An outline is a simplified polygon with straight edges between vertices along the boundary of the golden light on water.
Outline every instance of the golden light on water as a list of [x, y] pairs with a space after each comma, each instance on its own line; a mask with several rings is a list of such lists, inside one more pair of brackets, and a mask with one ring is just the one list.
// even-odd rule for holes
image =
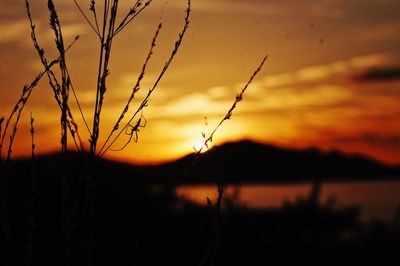
[[[399, 191], [400, 185], [399, 181], [384, 181], [375, 183], [362, 182], [332, 183], [324, 183], [321, 195], [321, 202], [328, 202], [333, 196], [338, 200], [337, 204], [341, 207], [358, 205], [363, 206], [362, 219], [369, 220], [378, 218], [390, 221], [397, 208], [400, 201]], [[225, 199], [230, 199], [243, 206], [256, 209], [269, 208], [280, 208], [286, 203], [295, 201], [302, 198], [306, 199], [312, 189], [311, 184], [305, 183], [303, 184], [243, 184], [238, 186], [226, 185], [224, 192]], [[199, 205], [207, 205], [207, 198], [215, 201], [217, 197], [216, 185], [192, 185], [178, 187], [176, 190], [177, 195]], [[370, 197], [371, 193], [375, 193], [381, 197]]]

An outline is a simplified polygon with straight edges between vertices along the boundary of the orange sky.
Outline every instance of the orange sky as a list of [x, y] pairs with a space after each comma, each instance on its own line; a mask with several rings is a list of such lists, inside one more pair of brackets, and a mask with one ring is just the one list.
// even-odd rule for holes
[[[208, 117], [210, 130], [223, 117], [243, 85], [249, 78], [265, 54], [269, 55], [268, 61], [246, 93], [231, 119], [222, 126], [215, 136], [214, 143], [246, 138], [286, 146], [303, 147], [314, 146], [324, 149], [340, 149], [347, 152], [360, 152], [391, 163], [400, 163], [400, 41], [400, 6], [397, 0], [355, 0], [298, 1], [258, 0], [192, 0], [191, 24], [178, 55], [152, 97], [144, 114], [149, 124], [139, 132], [139, 143], [131, 143], [123, 152], [109, 152], [107, 156], [127, 161], [150, 163], [174, 159], [192, 151], [192, 147], [205, 131], [204, 116]], [[122, 110], [140, 71], [156, 27], [161, 20], [164, 26], [143, 83], [142, 96], [150, 88], [172, 49], [183, 22], [186, 0], [156, 0], [115, 40], [100, 133], [100, 145]], [[23, 85], [30, 82], [42, 69], [30, 39], [30, 32], [23, 1], [3, 0], [0, 5], [0, 115], [7, 116], [20, 95]], [[82, 37], [67, 55], [72, 79], [85, 114], [90, 124], [94, 105], [98, 50], [97, 39], [71, 1], [57, 0], [56, 4], [63, 26], [65, 39], [69, 42], [78, 34]], [[37, 153], [60, 149], [60, 113], [47, 82], [44, 78], [36, 89], [22, 116], [13, 156], [30, 154], [29, 117], [31, 111], [35, 119]], [[49, 58], [56, 56], [53, 37], [49, 28], [46, 1], [32, 0], [32, 15], [37, 27], [39, 40]], [[84, 140], [89, 138], [81, 120], [77, 119]], [[127, 10], [129, 1], [121, 1], [121, 9]], [[80, 4], [87, 9], [90, 1], [79, 0]], [[80, 117], [75, 107], [75, 117]], [[115, 148], [124, 144], [122, 140]]]

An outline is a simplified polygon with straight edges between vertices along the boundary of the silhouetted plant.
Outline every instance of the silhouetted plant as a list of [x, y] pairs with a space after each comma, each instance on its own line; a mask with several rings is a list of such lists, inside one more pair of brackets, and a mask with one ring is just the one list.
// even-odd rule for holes
[[[156, 41], [160, 31], [162, 24], [160, 23], [154, 36], [152, 41], [150, 50], [148, 53], [147, 57], [143, 66], [141, 72], [138, 77], [137, 81], [127, 102], [121, 114], [118, 119], [107, 138], [100, 150], [99, 152], [100, 156], [103, 154], [110, 148], [112, 144], [106, 148], [106, 146], [115, 131], [119, 130], [120, 124], [128, 110], [131, 102], [140, 88], [140, 83], [144, 76], [146, 69], [151, 57], [153, 54], [153, 50], [156, 44]], [[137, 132], [139, 131], [138, 127], [142, 124], [139, 123], [142, 121], [138, 121], [137, 126], [133, 127], [132, 128], [130, 136], [131, 136], [131, 139], [136, 132], [136, 136], [137, 136]], [[126, 145], [124, 145], [120, 150], [124, 149], [126, 146], [131, 141], [129, 140]], [[137, 142], [138, 137], [136, 137], [135, 142]], [[105, 149], [104, 153], [103, 152], [104, 148]], [[126, 126], [124, 126], [125, 130]]]
[[260, 71], [262, 68], [268, 56], [265, 56], [249, 80], [242, 89], [237, 95], [231, 107], [226, 114], [210, 134], [206, 137], [205, 133], [202, 134], [204, 141], [204, 143], [201, 148], [196, 151], [197, 154], [200, 154], [204, 149], [209, 147], [209, 144], [212, 143], [214, 135], [221, 125], [227, 120], [228, 120], [232, 117], [234, 109], [236, 108], [238, 103], [242, 101], [243, 99], [244, 94], [249, 86], [251, 84], [253, 80]]
[[[90, 135], [90, 150], [92, 154], [96, 154], [96, 148], [100, 132], [102, 107], [107, 89], [107, 79], [110, 73], [108, 65], [111, 57], [112, 45], [114, 38], [124, 29], [147, 7], [151, 4], [152, 0], [139, 0], [135, 1], [121, 21], [117, 23], [118, 4], [119, 0], [104, 0], [103, 7], [103, 14], [99, 17], [96, 7], [96, 1], [91, 0], [89, 9], [94, 19], [89, 19], [89, 17], [75, 0], [74, 2], [86, 21], [97, 36], [100, 44], [100, 51], [96, 90], [96, 98], [93, 116], [93, 123], [92, 130], [90, 130], [82, 110], [68, 71], [65, 54], [64, 43], [62, 32], [61, 24], [53, 1], [48, 0], [48, 7], [50, 14], [50, 24], [55, 36], [56, 47], [60, 55], [58, 64], [59, 64], [61, 75], [61, 84], [54, 73], [48, 66], [48, 62], [44, 55], [45, 53], [38, 43], [29, 7], [29, 1], [25, 0], [26, 6], [26, 10], [31, 26], [31, 38], [43, 65], [46, 70], [50, 85], [53, 89], [55, 98], [61, 110], [61, 138], [62, 150], [67, 150], [67, 127], [73, 138], [78, 150], [83, 150], [83, 145], [79, 134], [77, 125], [72, 115], [68, 102], [70, 88], [73, 93], [83, 120]], [[178, 51], [189, 24], [190, 8], [190, 0], [189, 0], [183, 29], [180, 33], [170, 57], [165, 64], [154, 84], [149, 90], [148, 94], [128, 121], [119, 132], [116, 137], [112, 138], [113, 134], [119, 130], [120, 125], [128, 110], [131, 102], [140, 88], [140, 82], [143, 78], [155, 46], [157, 37], [161, 29], [161, 23], [158, 27], [152, 42], [151, 47], [140, 74], [126, 105], [99, 152], [97, 154], [102, 157], [111, 147], [114, 143], [124, 132], [130, 136], [129, 140], [123, 148], [128, 144], [134, 136], [137, 141], [139, 127], [145, 127], [139, 122], [145, 120], [142, 114], [136, 123], [132, 123], [135, 118], [139, 113], [143, 114], [143, 109], [148, 106], [148, 101], [153, 92], [169, 67]]]
[[[216, 181], [217, 187], [217, 197], [215, 202], [213, 203], [211, 199], [207, 197], [207, 203], [209, 207], [215, 209], [215, 215], [212, 228], [209, 244], [204, 258], [201, 265], [207, 265], [211, 266], [214, 265], [217, 252], [219, 246], [221, 242], [223, 216], [222, 213], [222, 207], [224, 195], [224, 185], [223, 176], [218, 176]], [[198, 157], [205, 148], [209, 149], [212, 145], [214, 135], [223, 123], [231, 118], [235, 109], [239, 103], [243, 100], [244, 94], [249, 86], [252, 82], [255, 77], [261, 70], [268, 56], [265, 56], [258, 67], [254, 72], [247, 83], [237, 95], [231, 107], [227, 113], [217, 125], [211, 133], [208, 128], [208, 124], [207, 117], [205, 117], [205, 125], [207, 129], [207, 133], [202, 132], [202, 137], [204, 141], [203, 145], [197, 151], [194, 147], [195, 152], [195, 156], [193, 160], [193, 164]], [[216, 146], [213, 146], [213, 150], [215, 150]], [[222, 175], [222, 173], [218, 173], [216, 174]]]
[[31, 157], [33, 162], [35, 158], [35, 147], [34, 136], [35, 132], [34, 125], [34, 119], [32, 115], [32, 114], [31, 112], [30, 121], [30, 125], [31, 141]]
[[36, 176], [35, 153], [35, 146], [34, 137], [35, 133], [34, 124], [34, 119], [31, 112], [30, 117], [30, 122], [31, 144], [31, 164], [32, 164], [31, 168], [30, 183], [29, 181], [30, 188], [29, 195], [27, 198], [26, 206], [27, 218], [27, 225], [26, 256], [25, 261], [27, 265], [32, 265], [33, 260], [34, 231], [35, 227], [34, 208], [36, 192]]
[[[131, 123], [140, 112], [143, 113], [144, 108], [148, 106], [148, 102], [150, 97], [154, 91], [171, 64], [180, 47], [186, 32], [189, 26], [190, 21], [189, 21], [191, 10], [191, 1], [189, 0], [187, 1], [188, 6], [186, 10], [186, 16], [184, 20], [184, 25], [182, 30], [179, 34], [178, 40], [175, 42], [175, 46], [170, 56], [166, 62], [162, 70], [158, 76], [153, 86], [149, 90], [147, 94], [137, 109], [125, 125], [119, 132], [115, 138], [108, 144], [111, 136], [119, 127], [120, 118], [115, 126], [112, 130], [110, 134], [99, 153], [100, 156], [103, 156], [112, 145], [121, 135], [125, 130], [125, 133], [131, 136], [139, 131], [140, 123], [143, 116], [138, 119], [136, 123], [132, 124]], [[161, 27], [161, 24], [158, 28], [150, 50], [144, 66], [141, 73], [143, 73], [147, 64], [147, 60], [149, 60], [152, 52], [153, 45], [155, 45], [155, 40]], [[137, 88], [135, 87], [131, 96], [133, 98], [135, 93], [140, 89], [139, 85], [141, 78], [141, 74], [138, 79]], [[120, 117], [123, 117], [126, 112], [130, 102], [131, 98], [130, 98]], [[126, 132], [127, 127], [132, 129], [128, 132]], [[130, 138], [128, 142], [124, 147], [129, 143], [132, 138]]]
[[[78, 100], [71, 82], [65, 58], [65, 53], [69, 48], [65, 49], [64, 44], [60, 22], [56, 10], [52, 1], [49, 1], [48, 7], [50, 12], [50, 24], [55, 36], [56, 47], [60, 55], [58, 64], [60, 68], [62, 82], [60, 84], [54, 72], [48, 66], [48, 61], [45, 56], [45, 52], [39, 44], [36, 35], [36, 28], [33, 22], [30, 10], [30, 5], [28, 0], [25, 0], [26, 12], [30, 23], [31, 33], [31, 39], [43, 66], [44, 66], [47, 71], [46, 73], [48, 78], [49, 84], [53, 91], [55, 99], [62, 113], [60, 121], [62, 130], [61, 135], [62, 151], [67, 151], [67, 126], [69, 130], [76, 146], [78, 150], [83, 150], [83, 145], [78, 131], [78, 127], [74, 119], [68, 102], [69, 90], [71, 87], [84, 122], [87, 124]], [[74, 42], [78, 40], [80, 36], [76, 36]], [[76, 136], [78, 138], [79, 146], [75, 137]]]
[[4, 117], [0, 116], [0, 138], [1, 140], [2, 132], [2, 126], [4, 121]]
[[[118, 7], [118, 0], [105, 0], [102, 19], [99, 20], [96, 7], [96, 2], [92, 0], [89, 9], [93, 16], [94, 22], [88, 17], [78, 3], [74, 0], [75, 4], [78, 8], [87, 22], [98, 37], [100, 44], [99, 66], [97, 82], [95, 110], [94, 108], [93, 123], [90, 140], [90, 150], [92, 154], [95, 154], [100, 131], [100, 127], [101, 115], [105, 94], [107, 90], [107, 78], [109, 75], [109, 71], [108, 67], [112, 49], [112, 44], [115, 37], [138, 15], [147, 7], [151, 4], [151, 0], [146, 1], [142, 0], [138, 0], [130, 7], [128, 12], [120, 22], [116, 23]], [[133, 126], [131, 123], [135, 116], [146, 107], [150, 96], [157, 86], [162, 77], [168, 68], [178, 50], [189, 23], [190, 7], [190, 0], [188, 0], [188, 6], [184, 29], [180, 35], [170, 58], [161, 72], [153, 87], [149, 90], [148, 94], [129, 121], [123, 128], [117, 136], [112, 141], [111, 138], [113, 133], [117, 131], [121, 122], [128, 110], [131, 102], [140, 88], [140, 82], [144, 75], [148, 63], [153, 53], [157, 37], [161, 28], [161, 23], [158, 27], [152, 42], [151, 47], [141, 72], [126, 105], [98, 154], [100, 157], [109, 150], [111, 146], [124, 131], [129, 135], [131, 140], [133, 136], [137, 136], [142, 118], [142, 116]], [[128, 127], [132, 130], [125, 131]], [[107, 144], [111, 140], [111, 143]]]
[[[72, 115], [70, 111], [66, 100], [63, 103], [60, 91], [60, 86], [56, 80], [54, 73], [50, 70], [57, 64], [60, 63], [65, 54], [75, 43], [79, 39], [76, 37], [70, 45], [60, 53], [59, 57], [49, 62], [48, 62], [44, 56], [44, 50], [40, 48], [36, 38], [35, 31], [35, 26], [32, 21], [29, 9], [29, 1], [26, 0], [26, 6], [27, 12], [31, 25], [31, 36], [35, 47], [41, 59], [41, 61], [45, 68], [45, 70], [36, 76], [36, 77], [31, 83], [24, 86], [20, 97], [7, 119], [2, 133], [0, 133], [1, 137], [0, 148], [0, 156], [1, 156], [5, 138], [7, 134], [9, 126], [15, 115], [16, 117], [14, 121], [12, 133], [10, 135], [10, 139], [8, 147], [7, 160], [8, 162], [11, 157], [13, 143], [16, 135], [19, 121], [21, 115], [24, 108], [30, 97], [33, 90], [37, 85], [44, 75], [47, 74], [49, 82], [52, 86], [57, 102], [61, 109], [63, 105], [67, 105], [66, 109], [69, 114], [71, 119], [70, 122], [66, 122], [66, 123], [70, 129], [71, 134], [74, 136], [75, 132], [77, 132], [77, 128], [76, 124], [73, 120]], [[51, 81], [53, 78], [55, 81]], [[65, 113], [63, 117], [65, 118]]]
[[57, 63], [59, 62], [59, 57], [51, 62], [45, 70], [38, 75], [36, 77], [29, 85], [25, 85], [22, 91], [22, 94], [16, 105], [14, 107], [7, 119], [3, 131], [1, 139], [0, 148], [0, 157], [2, 149], [7, 132], [10, 123], [16, 114], [15, 121], [13, 125], [13, 129], [10, 135], [10, 141], [8, 146], [7, 161], [10, 161], [12, 150], [13, 143], [15, 138], [20, 117], [25, 106], [33, 90], [46, 72]]
[[4, 121], [4, 117], [0, 116], [0, 161], [1, 159], [1, 153], [3, 142], [1, 141], [2, 139], [2, 126]]
[[[80, 104], [68, 70], [66, 55], [68, 51], [78, 40], [80, 36], [76, 36], [70, 45], [66, 47], [63, 36], [62, 25], [55, 6], [52, 0], [48, 0], [48, 6], [50, 25], [55, 37], [55, 45], [59, 56], [50, 62], [46, 57], [44, 49], [40, 46], [36, 33], [36, 28], [32, 18], [29, 0], [25, 0], [26, 13], [29, 20], [31, 32], [31, 38], [44, 70], [29, 84], [24, 86], [22, 94], [7, 119], [0, 117], [0, 157], [5, 138], [12, 122], [12, 131], [9, 135], [9, 142], [7, 156], [7, 163], [11, 160], [12, 149], [21, 115], [34, 89], [45, 74], [61, 112], [60, 124], [61, 128], [61, 151], [66, 152], [68, 148], [68, 130], [78, 151], [84, 151], [84, 145], [79, 132], [77, 124], [69, 104], [70, 92], [72, 92], [80, 113], [89, 135], [90, 152], [92, 156], [103, 157], [107, 151], [111, 150], [116, 141], [124, 134], [130, 136], [121, 148], [113, 150], [122, 150], [133, 140], [137, 143], [139, 130], [146, 126], [146, 119], [143, 113], [153, 93], [170, 66], [179, 50], [190, 23], [191, 7], [191, 1], [187, 0], [187, 5], [183, 25], [168, 59], [142, 101], [132, 115], [126, 117], [133, 100], [141, 88], [141, 82], [145, 75], [147, 67], [152, 58], [158, 37], [162, 28], [161, 22], [157, 27], [144, 63], [140, 73], [129, 97], [117, 120], [100, 149], [97, 149], [99, 137], [101, 130], [101, 115], [107, 88], [107, 80], [110, 73], [109, 66], [114, 38], [130, 24], [132, 20], [136, 17], [151, 4], [152, 0], [135, 0], [124, 17], [118, 23], [117, 18], [119, 7], [119, 0], [103, 0], [103, 14], [98, 14], [95, 0], [91, 0], [89, 8], [92, 19], [87, 15], [75, 0], [74, 2], [88, 24], [99, 39], [99, 56], [96, 86], [96, 98], [93, 113], [93, 124], [91, 130], [88, 124]], [[70, 186], [67, 179], [68, 175], [68, 166], [65, 162], [65, 169], [59, 171], [61, 177], [63, 210], [62, 215], [65, 241], [64, 260], [66, 265], [71, 265], [72, 225], [72, 218]], [[222, 214], [222, 208], [224, 192], [224, 184], [221, 177], [217, 183], [217, 189], [218, 195], [215, 203], [207, 198], [209, 205], [215, 209], [215, 219], [211, 234], [211, 238], [206, 256], [203, 262], [207, 265], [212, 265], [215, 259], [216, 253], [221, 240]], [[81, 245], [88, 245], [86, 253], [88, 266], [93, 264], [92, 252], [93, 246], [93, 229], [89, 224], [94, 221], [94, 186], [90, 178], [93, 159], [89, 164], [82, 166], [90, 169], [83, 174], [85, 182], [86, 198], [87, 214], [88, 231], [87, 236], [83, 237], [86, 242]], [[238, 103], [242, 101], [245, 92], [268, 58], [264, 57], [262, 61], [241, 91], [237, 94], [233, 103], [227, 113], [213, 130], [207, 134], [203, 133], [204, 145], [196, 152], [197, 156], [207, 147], [211, 146], [215, 133], [225, 121], [230, 119]], [[29, 224], [27, 246], [27, 262], [32, 261], [32, 250], [33, 240], [32, 232], [34, 225], [32, 211], [36, 185], [35, 177], [36, 173], [32, 169], [31, 190], [32, 194], [27, 201]], [[34, 120], [31, 114], [30, 126], [32, 167], [35, 168], [35, 138]], [[7, 178], [2, 178], [2, 207], [6, 210]], [[53, 69], [55, 65], [59, 65], [59, 77]], [[5, 232], [8, 228], [7, 221], [3, 223]], [[7, 220], [6, 211], [3, 217], [3, 221]], [[2, 127], [5, 120], [4, 130]]]

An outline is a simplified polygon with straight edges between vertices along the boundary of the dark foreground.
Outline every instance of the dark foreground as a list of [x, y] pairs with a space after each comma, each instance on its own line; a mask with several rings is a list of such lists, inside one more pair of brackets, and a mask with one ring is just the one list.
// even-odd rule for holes
[[338, 209], [330, 202], [320, 203], [318, 182], [307, 198], [287, 203], [280, 209], [250, 210], [236, 204], [235, 198], [227, 198], [220, 213], [215, 206], [199, 207], [176, 197], [174, 193], [174, 184], [155, 184], [149, 181], [121, 174], [127, 166], [67, 157], [62, 159], [48, 159], [37, 162], [33, 165], [28, 161], [2, 167], [2, 198], [1, 265], [204, 265], [267, 265], [279, 263], [279, 265], [299, 264], [314, 265], [345, 264], [353, 263], [357, 265], [375, 260], [378, 265], [392, 265], [397, 263], [400, 245], [400, 216], [392, 222], [374, 222], [367, 224], [360, 222], [358, 208]]

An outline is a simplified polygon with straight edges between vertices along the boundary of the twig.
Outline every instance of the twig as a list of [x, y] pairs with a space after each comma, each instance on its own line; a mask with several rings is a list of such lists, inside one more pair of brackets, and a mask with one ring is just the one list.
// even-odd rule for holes
[[36, 77], [29, 85], [25, 85], [23, 89], [22, 94], [16, 105], [15, 105], [8, 118], [4, 128], [1, 140], [0, 147], [0, 158], [1, 156], [1, 147], [3, 147], [5, 137], [10, 123], [13, 117], [17, 114], [17, 117], [13, 127], [13, 131], [10, 137], [10, 141], [8, 149], [7, 161], [9, 162], [12, 151], [12, 147], [13, 143], [17, 130], [17, 126], [22, 112], [33, 90], [46, 72], [52, 67], [59, 62], [59, 57], [51, 62], [45, 70], [38, 75]]
[[32, 115], [32, 113], [30, 113], [30, 125], [31, 141], [31, 154], [32, 162], [34, 161], [35, 157], [35, 152], [34, 135], [35, 132], [34, 127], [34, 119]]
[[55, 43], [60, 55], [60, 60], [59, 65], [61, 73], [62, 78], [61, 91], [62, 101], [62, 105], [61, 112], [62, 110], [61, 119], [61, 139], [62, 151], [67, 152], [67, 145], [68, 113], [69, 108], [68, 103], [70, 83], [70, 78], [67, 73], [66, 66], [65, 50], [64, 43], [62, 33], [61, 26], [56, 9], [52, 0], [48, 0], [48, 7], [50, 14], [50, 25], [55, 35]]
[[[95, 30], [99, 37], [100, 37], [100, 31], [97, 15], [96, 9], [96, 5], [94, 0], [91, 0], [90, 6], [89, 10], [93, 12], [94, 20], [95, 20], [96, 30]], [[79, 6], [78, 7], [79, 9]]]
[[223, 220], [222, 209], [222, 204], [224, 192], [224, 184], [221, 177], [217, 182], [217, 198], [214, 204], [207, 196], [207, 203], [210, 208], [215, 207], [215, 215], [211, 235], [210, 242], [204, 258], [200, 265], [209, 266], [214, 265], [216, 255], [221, 242]]
[[[76, 6], [79, 10], [80, 12], [83, 16], [86, 21], [90, 26], [99, 38], [101, 38], [100, 33], [98, 29], [97, 18], [95, 17], [96, 26], [97, 28], [95, 28], [84, 12], [76, 1], [77, 0], [74, 0], [74, 2]], [[92, 2], [93, 4], [93, 11], [94, 9], [94, 1], [91, 1], [91, 8], [92, 6]]]
[[[213, 204], [211, 200], [207, 197], [207, 202], [210, 207], [213, 207], [215, 203], [215, 219], [213, 226], [213, 230], [211, 236], [210, 242], [205, 256], [201, 264], [205, 266], [210, 266], [214, 265], [216, 254], [221, 241], [222, 227], [222, 203], [224, 192], [224, 184], [222, 178], [220, 177], [217, 182], [217, 197], [216, 202]], [[261, 69], [267, 59], [266, 55], [259, 66], [255, 71], [248, 82], [241, 91], [236, 97], [233, 104], [224, 117], [210, 134], [209, 130], [207, 138], [204, 132], [202, 135], [205, 140], [203, 146], [195, 152], [196, 157], [192, 160], [192, 167], [194, 164], [196, 159], [197, 159], [204, 148], [209, 148], [209, 144], [213, 142], [213, 136], [225, 120], [229, 120], [233, 114], [233, 110], [237, 107], [237, 105], [243, 98], [245, 92], [250, 84]], [[208, 123], [206, 119], [206, 125], [208, 131]]]
[[[178, 40], [175, 42], [175, 46], [169, 58], [165, 64], [162, 70], [154, 84], [149, 90], [146, 96], [129, 120], [125, 125], [119, 132], [115, 138], [111, 141], [99, 156], [102, 157], [110, 148], [120, 136], [124, 132], [125, 132], [127, 127], [132, 126], [131, 123], [139, 112], [142, 112], [143, 109], [148, 106], [148, 102], [150, 97], [156, 88], [161, 79], [168, 69], [178, 51], [181, 44], [184, 36], [189, 26], [190, 21], [189, 21], [191, 10], [191, 2], [192, 1], [188, 0], [187, 4], [186, 15], [184, 21], [184, 25], [182, 30], [179, 34]], [[136, 132], [131, 132], [134, 133]]]
[[30, 122], [31, 144], [31, 161], [32, 167], [31, 165], [30, 186], [30, 193], [26, 203], [27, 213], [27, 253], [26, 257], [27, 265], [31, 265], [33, 260], [33, 252], [34, 238], [33, 238], [35, 226], [34, 210], [36, 189], [36, 177], [35, 154], [35, 149], [34, 136], [35, 132], [34, 127], [34, 119], [31, 112], [30, 115]]
[[204, 148], [208, 147], [208, 144], [213, 141], [213, 137], [215, 133], [223, 123], [225, 121], [230, 119], [233, 114], [234, 109], [236, 108], [238, 103], [242, 101], [243, 97], [244, 94], [248, 87], [252, 82], [255, 77], [259, 72], [262, 68], [265, 62], [268, 57], [268, 55], [263, 58], [263, 59], [261, 63], [255, 71], [249, 80], [240, 92], [236, 97], [234, 102], [231, 107], [228, 111], [226, 115], [224, 117], [209, 135], [205, 140], [203, 146], [195, 153], [200, 154]]
[[[55, 99], [60, 109], [63, 110], [63, 98], [61, 92], [61, 86], [52, 70], [48, 66], [48, 62], [45, 56], [44, 49], [41, 48], [36, 37], [35, 25], [33, 23], [32, 17], [31, 15], [29, 1], [25, 0], [26, 8], [26, 13], [28, 17], [30, 23], [31, 31], [31, 38], [34, 46], [37, 52], [42, 64], [47, 70], [48, 67], [47, 75], [49, 84], [53, 90]], [[78, 150], [83, 148], [81, 139], [78, 132], [78, 128], [75, 122], [70, 109], [67, 104], [67, 111], [68, 117], [67, 124], [70, 132], [73, 138], [75, 144]], [[79, 36], [76, 36], [72, 43], [65, 49], [64, 54], [72, 47], [79, 38]], [[78, 138], [80, 143], [80, 148], [75, 139], [75, 134]], [[84, 120], [83, 112], [81, 114]], [[78, 105], [80, 103], [77, 101]]]
[[140, 89], [140, 83], [143, 78], [148, 64], [150, 60], [153, 53], [153, 50], [156, 45], [156, 41], [160, 31], [162, 27], [162, 24], [160, 23], [153, 38], [150, 49], [149, 51], [141, 72], [134, 87], [133, 86], [132, 92], [123, 110], [114, 126], [99, 152], [100, 155], [112, 136], [114, 132], [118, 130], [121, 122], [128, 111], [131, 101], [133, 100], [136, 94]]
[[[4, 121], [4, 117], [0, 116], [0, 140], [2, 139], [2, 126]], [[0, 141], [0, 161], [1, 159], [1, 154], [2, 146], [2, 142]]]
[[143, 1], [144, 0], [140, 0], [139, 2], [138, 0], [132, 8], [131, 7], [129, 12], [126, 16], [121, 22], [113, 34], [113, 38], [114, 37], [124, 29], [133, 19], [137, 16], [147, 7], [151, 4], [152, 0], [148, 0], [144, 5], [144, 6], [137, 11], [137, 7], [138, 8], [142, 5]]
[[[90, 139], [90, 150], [92, 154], [95, 154], [100, 128], [100, 119], [104, 97], [107, 89], [106, 85], [106, 81], [109, 74], [108, 66], [112, 48], [112, 36], [114, 32], [115, 26], [115, 22], [117, 15], [118, 5], [118, 1], [114, 0], [111, 6], [110, 17], [108, 14], [110, 7], [110, 1], [106, 0], [105, 5], [103, 25], [103, 31], [101, 35], [101, 41], [99, 65], [98, 78], [97, 82], [96, 97], [95, 107], [93, 119], [93, 126], [92, 133]], [[107, 38], [106, 33], [107, 19], [108, 23]]]
[[[80, 103], [78, 98], [73, 84], [71, 80], [70, 82], [70, 86], [73, 93], [74, 98], [76, 103], [77, 103], [78, 108], [81, 115], [82, 119], [89, 134], [91, 134], [91, 132], [87, 122]], [[67, 66], [66, 70], [69, 77], [70, 76], [69, 71]], [[83, 142], [81, 141], [80, 141], [81, 143]], [[80, 139], [79, 135], [78, 136]], [[82, 145], [81, 146], [82, 148]]]

